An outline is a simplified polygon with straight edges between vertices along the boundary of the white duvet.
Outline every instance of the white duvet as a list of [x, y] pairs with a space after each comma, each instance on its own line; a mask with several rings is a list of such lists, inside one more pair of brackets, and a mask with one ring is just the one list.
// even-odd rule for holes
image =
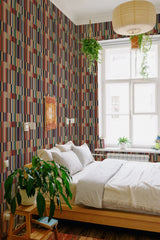
[[102, 207], [115, 209], [126, 210], [138, 211], [145, 212], [160, 213], [160, 163], [132, 162], [120, 160], [107, 159], [101, 162], [96, 162], [87, 167], [87, 171], [78, 174], [78, 180], [76, 186], [76, 192], [75, 203], [98, 208], [102, 208]]
[[126, 161], [117, 160], [111, 160], [109, 165], [107, 159], [103, 161], [96, 164], [92, 165], [91, 170], [92, 171], [88, 172], [78, 181], [77, 186], [75, 201], [75, 204], [82, 204], [88, 206], [99, 208], [102, 208], [102, 202], [104, 190], [104, 186], [106, 182], [107, 182], [115, 175], [125, 162]]
[[112, 207], [116, 209], [128, 209], [137, 210], [143, 212], [148, 211], [146, 212], [160, 213], [160, 163], [138, 162], [126, 162], [121, 168], [105, 185], [105, 189], [103, 198], [106, 207]]

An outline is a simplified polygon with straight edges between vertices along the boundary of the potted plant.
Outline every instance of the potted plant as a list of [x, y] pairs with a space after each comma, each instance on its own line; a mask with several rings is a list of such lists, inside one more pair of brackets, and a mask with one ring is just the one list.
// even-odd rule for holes
[[[23, 189], [29, 198], [29, 199], [34, 196], [37, 191], [36, 201], [37, 205], [37, 209], [40, 217], [42, 217], [45, 210], [46, 204], [46, 200], [44, 195], [49, 194], [50, 207], [49, 220], [53, 217], [55, 208], [55, 200], [61, 210], [61, 206], [60, 195], [64, 199], [67, 205], [71, 208], [71, 206], [69, 202], [69, 198], [72, 199], [72, 194], [70, 190], [70, 185], [69, 185], [71, 178], [68, 169], [61, 165], [57, 165], [54, 161], [48, 162], [42, 160], [38, 157], [33, 156], [32, 161], [32, 166], [30, 169], [26, 167], [22, 169], [17, 169], [12, 172], [7, 178], [5, 182], [5, 195], [4, 197], [10, 206], [12, 214], [14, 214], [16, 209], [17, 203], [20, 205], [22, 201], [22, 192], [19, 191]], [[15, 184], [15, 191], [12, 191], [13, 184]], [[64, 192], [65, 189], [65, 194]]]
[[141, 49], [141, 47], [143, 36], [145, 34], [140, 34], [138, 35], [134, 35], [130, 36], [131, 46], [132, 49], [137, 49], [137, 48]]
[[138, 34], [140, 35], [136, 35], [130, 36], [131, 46], [132, 49], [138, 48], [142, 52], [143, 56], [142, 60], [140, 73], [141, 75], [144, 79], [148, 78], [148, 70], [147, 59], [147, 55], [149, 51], [151, 48], [152, 44], [152, 40], [150, 36], [151, 35], [142, 34]]
[[82, 47], [81, 49], [83, 53], [87, 56], [89, 63], [88, 67], [90, 74], [92, 70], [92, 68], [94, 65], [95, 61], [99, 62], [97, 61], [101, 60], [99, 58], [99, 52], [102, 48], [101, 46], [95, 39], [91, 38], [86, 38], [81, 41]]
[[126, 149], [127, 145], [129, 142], [129, 140], [125, 137], [120, 138], [122, 137], [118, 138], [118, 145], [119, 145], [121, 149]]

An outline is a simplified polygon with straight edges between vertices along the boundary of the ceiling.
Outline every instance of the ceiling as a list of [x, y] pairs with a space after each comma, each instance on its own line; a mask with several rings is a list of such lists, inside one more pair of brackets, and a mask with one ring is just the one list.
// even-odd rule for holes
[[[113, 9], [120, 4], [129, 1], [127, 0], [49, 0], [54, 3], [56, 7], [60, 9], [74, 24], [79, 25], [88, 24], [90, 19], [92, 23], [111, 21]], [[157, 14], [158, 13], [160, 13], [160, 0], [148, 0], [151, 2], [155, 5]]]

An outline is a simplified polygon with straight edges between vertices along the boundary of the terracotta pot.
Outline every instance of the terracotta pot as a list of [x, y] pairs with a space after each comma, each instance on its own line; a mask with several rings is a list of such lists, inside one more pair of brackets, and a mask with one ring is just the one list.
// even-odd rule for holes
[[22, 200], [21, 203], [21, 204], [26, 206], [31, 205], [33, 205], [36, 201], [36, 194], [37, 196], [36, 192], [35, 195], [30, 197], [28, 197], [25, 189], [20, 189], [20, 194], [22, 199], [20, 200]]
[[139, 48], [138, 37], [139, 36], [133, 36], [133, 38], [131, 38], [131, 48], [134, 49], [138, 49]]

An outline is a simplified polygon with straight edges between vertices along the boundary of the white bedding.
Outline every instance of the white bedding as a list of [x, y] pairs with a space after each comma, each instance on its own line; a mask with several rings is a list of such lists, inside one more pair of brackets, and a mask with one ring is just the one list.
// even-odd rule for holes
[[160, 163], [130, 162], [125, 163], [122, 167], [113, 178], [106, 182], [103, 200], [105, 204], [105, 207], [111, 207], [115, 209], [120, 209], [118, 208], [129, 210], [127, 209], [137, 210], [141, 212], [148, 211], [146, 212], [160, 213]]
[[[132, 162], [120, 160], [106, 159], [105, 162], [105, 169], [100, 167], [100, 168], [104, 174], [106, 170], [106, 182], [101, 181], [103, 175], [98, 170], [99, 166], [104, 162], [94, 162], [88, 165], [85, 169], [78, 173], [73, 176], [72, 184], [73, 196], [79, 184], [82, 191], [78, 190], [75, 203], [96, 207], [94, 201], [97, 205], [97, 199], [96, 202], [94, 198], [93, 192], [99, 190], [99, 186], [94, 181], [94, 179], [100, 177], [100, 180], [97, 180], [104, 186], [101, 203], [100, 205], [99, 201], [99, 197], [97, 198], [99, 207], [111, 208], [112, 209], [143, 212], [151, 213], [160, 214], [160, 163], [150, 163]], [[88, 179], [89, 175], [93, 179], [92, 185], [89, 180], [89, 187], [85, 187], [88, 185], [83, 181]], [[93, 175], [93, 170], [96, 169], [97, 175]], [[92, 186], [92, 193], [89, 193], [89, 190]], [[88, 195], [90, 199], [88, 204]], [[84, 195], [84, 200], [81, 199]], [[78, 200], [79, 196], [81, 200]], [[100, 194], [102, 192], [100, 189]]]
[[98, 208], [102, 208], [102, 204], [104, 188], [105, 183], [109, 181], [116, 173], [121, 167], [124, 163], [124, 161], [118, 160], [120, 161], [114, 160], [110, 161], [110, 164], [108, 164], [108, 160], [107, 159], [102, 162], [99, 162], [99, 164], [94, 164], [94, 166], [92, 166], [92, 168], [89, 173], [85, 173], [80, 179], [77, 184], [76, 195], [75, 200], [75, 204], [82, 204], [86, 206], [89, 206]]

